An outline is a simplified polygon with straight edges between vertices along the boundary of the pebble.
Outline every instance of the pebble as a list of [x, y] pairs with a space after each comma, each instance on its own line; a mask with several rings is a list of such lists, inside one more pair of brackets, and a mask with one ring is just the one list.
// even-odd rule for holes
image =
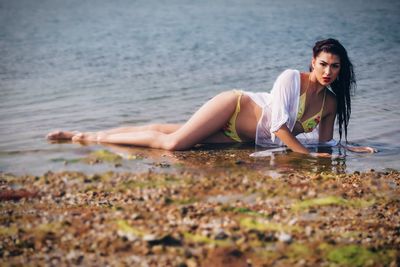
[[186, 263], [187, 267], [198, 267], [198, 266], [197, 262], [193, 259], [190, 259], [186, 261]]
[[278, 240], [281, 242], [287, 243], [291, 243], [292, 241], [292, 236], [283, 232], [281, 232], [278, 237]]
[[305, 232], [306, 236], [310, 237], [312, 235], [313, 231], [313, 230], [310, 226], [306, 226], [305, 228]]
[[216, 232], [216, 233], [214, 237], [215, 240], [223, 240], [227, 238], [228, 238], [228, 234], [222, 229], [218, 229]]

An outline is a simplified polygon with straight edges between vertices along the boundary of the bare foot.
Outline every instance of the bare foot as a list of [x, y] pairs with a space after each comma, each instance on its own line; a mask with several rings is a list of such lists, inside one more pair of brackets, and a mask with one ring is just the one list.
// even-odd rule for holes
[[52, 140], [72, 140], [73, 136], [74, 136], [80, 132], [74, 131], [52, 131], [54, 132], [50, 132], [46, 137], [47, 139]]

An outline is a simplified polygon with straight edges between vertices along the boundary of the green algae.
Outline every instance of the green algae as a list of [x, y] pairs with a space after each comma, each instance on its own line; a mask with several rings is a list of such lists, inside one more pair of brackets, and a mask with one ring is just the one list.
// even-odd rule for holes
[[98, 151], [91, 152], [87, 157], [83, 159], [83, 162], [91, 164], [94, 163], [102, 162], [106, 162], [115, 164], [119, 164], [121, 163], [123, 158], [120, 156], [107, 150], [96, 150]]
[[124, 233], [129, 234], [131, 234], [138, 237], [142, 237], [146, 234], [142, 231], [138, 230], [138, 229], [133, 227], [127, 222], [126, 221], [121, 219], [116, 221], [117, 228]]
[[212, 239], [208, 237], [202, 235], [196, 234], [192, 234], [188, 232], [184, 232], [183, 235], [185, 240], [190, 242], [197, 243], [202, 243], [210, 245], [215, 245], [223, 247], [232, 245], [232, 242], [231, 242], [227, 240], [218, 240]]
[[369, 249], [362, 246], [354, 245], [335, 246], [324, 243], [319, 244], [317, 249], [313, 248], [313, 249], [306, 244], [296, 242], [287, 246], [284, 251], [270, 250], [266, 250], [264, 249], [255, 251], [257, 256], [272, 261], [278, 258], [287, 259], [282, 262], [291, 263], [301, 260], [315, 260], [315, 253], [319, 253], [325, 257], [330, 264], [334, 264], [329, 266], [356, 266], [354, 267], [363, 266], [387, 266], [396, 261], [397, 253], [395, 250], [386, 250], [372, 251]]
[[271, 250], [271, 249], [260, 248], [258, 247], [254, 249], [255, 251], [255, 256], [258, 261], [261, 261], [258, 266], [272, 266], [265, 263], [266, 262], [273, 262], [281, 258], [281, 255], [274, 250], [276, 249]]
[[143, 160], [144, 158], [143, 156], [139, 155], [131, 155], [131, 154], [126, 157], [128, 160]]
[[264, 247], [257, 246], [255, 249], [255, 255], [257, 259], [261, 261], [259, 265], [255, 266], [272, 266], [272, 263], [279, 259], [281, 260], [282, 266], [293, 266], [293, 262], [294, 263], [300, 260], [305, 260], [311, 262], [314, 256], [315, 251], [305, 244], [297, 242], [285, 246], [284, 249], [277, 249], [276, 245], [272, 243], [264, 243]]
[[376, 202], [373, 200], [368, 200], [358, 199], [348, 200], [340, 197], [332, 196], [328, 196], [326, 197], [316, 198], [304, 200], [293, 204], [292, 209], [296, 211], [298, 210], [302, 210], [317, 206], [327, 206], [331, 205], [348, 206], [361, 208], [363, 207], [367, 207], [372, 205]]
[[290, 245], [288, 249], [287, 255], [289, 258], [296, 259], [301, 259], [310, 257], [313, 253], [311, 249], [307, 246], [304, 244], [296, 242], [291, 244]]
[[374, 266], [378, 264], [387, 265], [393, 260], [395, 260], [396, 253], [394, 250], [382, 251], [374, 252], [364, 247], [355, 245], [347, 245], [345, 246], [332, 248], [327, 254], [327, 259], [331, 262], [339, 264], [341, 266]]
[[184, 198], [182, 199], [171, 199], [171, 203], [169, 204], [182, 205], [190, 205], [199, 201], [198, 200], [197, 198]]
[[122, 159], [122, 157], [107, 150], [96, 150], [98, 151], [91, 152], [87, 157], [83, 158], [79, 158], [67, 159], [62, 157], [58, 158], [55, 158], [51, 159], [51, 162], [61, 162], [65, 164], [71, 164], [83, 162], [83, 163], [87, 163], [92, 164], [90, 163], [105, 162], [117, 164], [115, 163], [121, 163]]
[[245, 228], [251, 230], [265, 231], [284, 232], [290, 232], [288, 233], [295, 232], [301, 232], [301, 228], [297, 226], [283, 225], [285, 224], [264, 221], [260, 221], [253, 218], [249, 218], [247, 217], [240, 220], [240, 225]]
[[50, 162], [56, 162], [54, 163], [61, 162], [65, 164], [72, 164], [81, 162], [83, 160], [80, 158], [67, 159], [65, 158], [55, 158], [50, 160], [52, 161]]
[[18, 232], [17, 226], [13, 225], [9, 227], [0, 226], [0, 236], [15, 236]]
[[41, 224], [37, 226], [33, 229], [33, 232], [38, 233], [46, 233], [51, 232], [56, 233], [60, 231], [63, 227], [62, 223], [60, 222], [54, 222], [50, 223], [47, 223]]
[[226, 206], [222, 208], [222, 211], [228, 212], [232, 212], [238, 214], [243, 214], [257, 217], [268, 218], [269, 216], [264, 214], [250, 209], [245, 207], [236, 207]]
[[120, 189], [133, 189], [138, 188], [142, 189], [155, 188], [167, 187], [173, 185], [178, 185], [183, 183], [181, 179], [177, 179], [176, 177], [172, 176], [165, 176], [167, 177], [162, 177], [161, 179], [137, 180], [129, 180], [122, 182], [120, 186], [117, 187]]

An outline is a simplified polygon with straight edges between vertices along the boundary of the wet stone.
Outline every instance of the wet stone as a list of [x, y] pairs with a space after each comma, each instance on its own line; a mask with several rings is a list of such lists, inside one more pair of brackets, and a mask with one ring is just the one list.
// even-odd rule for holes
[[278, 240], [281, 242], [287, 243], [291, 243], [292, 241], [292, 236], [286, 233], [282, 233], [284, 232], [280, 233], [278, 236]]

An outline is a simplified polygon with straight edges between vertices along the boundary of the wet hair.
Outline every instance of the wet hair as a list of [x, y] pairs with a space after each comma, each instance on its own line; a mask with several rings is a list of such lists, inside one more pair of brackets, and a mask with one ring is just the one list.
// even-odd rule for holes
[[[347, 142], [347, 128], [349, 121], [351, 113], [351, 97], [356, 87], [356, 83], [355, 76], [352, 64], [348, 56], [345, 48], [341, 45], [339, 41], [335, 39], [330, 38], [325, 40], [317, 41], [313, 48], [313, 57], [315, 58], [322, 52], [330, 53], [336, 55], [340, 58], [340, 71], [338, 76], [336, 80], [330, 84], [331, 90], [335, 93], [337, 102], [337, 109], [336, 114], [338, 122], [339, 129], [340, 141], [342, 138], [343, 127], [344, 128], [346, 144]], [[310, 71], [312, 71], [312, 67], [310, 67]]]

